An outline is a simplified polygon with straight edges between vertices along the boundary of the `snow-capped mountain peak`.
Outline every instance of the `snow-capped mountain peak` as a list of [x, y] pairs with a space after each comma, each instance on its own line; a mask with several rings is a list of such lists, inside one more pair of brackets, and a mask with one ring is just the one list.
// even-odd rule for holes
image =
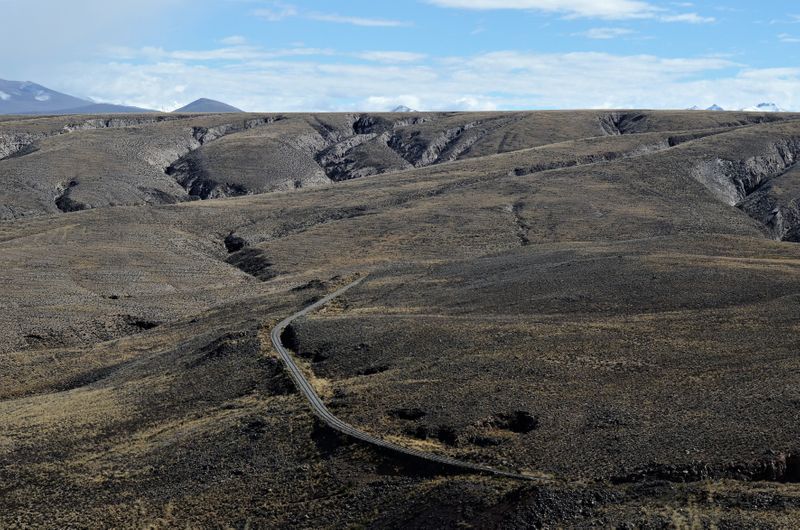
[[695, 111], [699, 111], [703, 110], [708, 111], [723, 111], [724, 109], [718, 105], [714, 104], [709, 107], [705, 109], [696, 105], [689, 108], [686, 110]]
[[[737, 109], [740, 111], [749, 112], [788, 112], [788, 111], [771, 102], [763, 102], [751, 107]], [[712, 111], [724, 111], [725, 109], [715, 103], [708, 108], [704, 109], [696, 105], [691, 107], [687, 110], [697, 111], [701, 110]]]
[[403, 112], [416, 112], [416, 111], [404, 105], [400, 105], [396, 107], [390, 112], [398, 113]]
[[749, 107], [741, 110], [751, 112], [785, 112], [785, 110], [781, 108], [776, 104], [771, 102], [763, 102], [753, 107]]
[[4, 80], [0, 79], [0, 113], [51, 112], [66, 108], [86, 106], [91, 103], [90, 101], [60, 93], [38, 84], [28, 81], [21, 82]]

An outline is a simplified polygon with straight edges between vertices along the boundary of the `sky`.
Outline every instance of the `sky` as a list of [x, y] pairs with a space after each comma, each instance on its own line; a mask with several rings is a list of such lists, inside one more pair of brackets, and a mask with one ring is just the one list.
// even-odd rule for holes
[[717, 104], [731, 110], [771, 101], [786, 109], [800, 111], [800, 4], [795, 0], [698, 0], [693, 2], [642, 0], [215, 0], [0, 0], [4, 26], [0, 36], [0, 78], [35, 82], [69, 94], [109, 102], [169, 111], [200, 97], [215, 98], [249, 111], [381, 111], [403, 104], [417, 110], [506, 110], [580, 108], [684, 108]]

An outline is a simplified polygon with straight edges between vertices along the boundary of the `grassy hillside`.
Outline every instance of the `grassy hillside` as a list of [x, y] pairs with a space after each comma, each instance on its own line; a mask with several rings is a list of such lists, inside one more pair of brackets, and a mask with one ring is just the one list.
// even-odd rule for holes
[[[797, 201], [800, 122], [791, 114], [582, 111], [578, 112], [193, 116], [158, 115], [101, 118], [51, 117], [0, 121], [0, 285], [4, 309], [0, 316], [0, 526], [472, 527], [699, 526], [788, 528], [800, 515], [800, 365], [797, 357], [800, 290]], [[441, 472], [348, 440], [318, 423], [281, 368], [267, 336], [272, 325], [358, 275], [369, 277], [332, 305], [293, 324], [295, 354], [332, 412], [369, 433], [416, 448], [544, 477], [542, 483]]]

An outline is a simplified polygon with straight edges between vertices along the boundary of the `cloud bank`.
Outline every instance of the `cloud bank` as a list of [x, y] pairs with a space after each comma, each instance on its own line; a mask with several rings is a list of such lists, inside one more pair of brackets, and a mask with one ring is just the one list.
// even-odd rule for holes
[[[752, 69], [721, 57], [663, 58], [651, 55], [620, 55], [592, 52], [542, 54], [513, 51], [497, 51], [475, 55], [438, 58], [402, 51], [369, 51], [350, 53], [305, 48], [270, 50], [245, 45], [200, 51], [151, 49], [131, 50], [111, 63], [74, 65], [66, 70], [58, 87], [100, 100], [170, 110], [199, 97], [213, 97], [251, 111], [339, 111], [386, 110], [400, 103], [422, 110], [474, 110], [556, 108], [681, 108], [718, 103], [727, 108], [746, 107], [763, 100], [774, 100], [789, 109], [800, 108], [800, 68]], [[124, 58], [137, 57], [137, 63]]]

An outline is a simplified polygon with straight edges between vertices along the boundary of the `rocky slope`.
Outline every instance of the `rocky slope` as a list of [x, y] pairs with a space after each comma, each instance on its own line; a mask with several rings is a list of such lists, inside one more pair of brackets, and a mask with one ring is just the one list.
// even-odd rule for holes
[[[252, 194], [320, 185], [389, 172], [534, 147], [548, 143], [595, 136], [738, 127], [784, 119], [790, 116], [741, 114], [719, 115], [704, 112], [687, 121], [687, 113], [581, 112], [568, 120], [557, 113], [493, 113], [459, 114], [450, 113], [307, 115], [246, 115], [234, 118], [217, 115], [195, 117], [156, 115], [104, 118], [37, 119], [4, 121], [0, 126], [0, 173], [5, 183], [0, 190], [2, 219], [114, 205], [172, 203], [186, 200]], [[80, 159], [80, 176], [72, 164]], [[94, 131], [109, 128], [116, 131], [102, 134]], [[106, 142], [111, 148], [97, 147]]]

